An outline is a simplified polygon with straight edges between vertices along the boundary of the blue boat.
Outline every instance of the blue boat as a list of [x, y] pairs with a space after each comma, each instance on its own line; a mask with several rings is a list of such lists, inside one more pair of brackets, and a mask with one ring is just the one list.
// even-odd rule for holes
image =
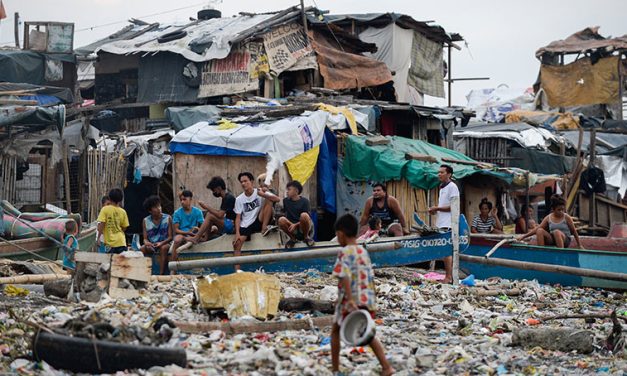
[[[500, 247], [489, 257], [504, 260], [511, 260], [589, 269], [608, 272], [623, 273], [627, 272], [627, 252], [617, 247], [615, 251], [582, 249], [565, 249], [521, 243], [511, 243]], [[627, 290], [627, 282], [617, 281], [552, 272], [519, 269], [511, 267], [498, 266], [462, 261], [460, 263], [460, 269], [467, 274], [474, 274], [476, 278], [485, 279], [492, 277], [499, 277], [514, 280], [536, 280], [541, 283], [548, 284], [557, 284], [565, 286], [578, 286], [622, 290]], [[491, 236], [483, 237], [472, 234], [470, 245], [461, 254], [484, 257], [502, 238]], [[596, 238], [589, 237], [581, 240], [586, 248], [593, 246]], [[603, 242], [605, 238], [597, 238], [596, 242]]]
[[[416, 234], [400, 237], [390, 237], [380, 238], [370, 243], [366, 244], [366, 248], [371, 245], [390, 245], [389, 250], [370, 252], [372, 264], [376, 268], [411, 265], [444, 258], [451, 255], [452, 247], [451, 231], [424, 236]], [[252, 240], [244, 244], [241, 254], [243, 256], [285, 253], [312, 250], [322, 250], [339, 247], [336, 242], [321, 242], [310, 248], [302, 246], [286, 250], [280, 232], [274, 232], [264, 237], [259, 234], [253, 234]], [[262, 269], [266, 272], [300, 272], [313, 269], [323, 272], [331, 272], [336, 258], [334, 253], [325, 257], [249, 264], [241, 264], [241, 270], [248, 271], [254, 271]], [[187, 261], [229, 257], [234, 257], [231, 247], [232, 235], [224, 235], [210, 241], [197, 244], [180, 252], [178, 260], [182, 266]], [[460, 216], [459, 230], [460, 238], [460, 252], [468, 247], [470, 240], [469, 226], [464, 216]], [[197, 274], [217, 273], [221, 275], [233, 273], [233, 266], [221, 266], [212, 268], [199, 268], [182, 271], [186, 273]], [[158, 264], [153, 261], [153, 273], [158, 273]]]

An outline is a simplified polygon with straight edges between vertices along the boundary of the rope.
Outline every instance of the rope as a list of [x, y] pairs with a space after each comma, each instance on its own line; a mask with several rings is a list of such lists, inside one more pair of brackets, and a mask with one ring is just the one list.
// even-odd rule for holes
[[56, 260], [53, 260], [43, 256], [39, 254], [29, 250], [2, 237], [0, 237], [0, 241], [4, 242], [34, 256], [42, 259], [46, 261], [52, 262], [63, 267], [74, 270], [74, 268], [71, 268], [63, 265], [63, 263]]

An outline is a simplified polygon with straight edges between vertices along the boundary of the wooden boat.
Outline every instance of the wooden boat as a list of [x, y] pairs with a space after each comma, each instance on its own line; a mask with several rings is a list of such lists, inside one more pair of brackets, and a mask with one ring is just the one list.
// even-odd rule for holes
[[[12, 240], [5, 242], [0, 241], [0, 258], [5, 258], [15, 260], [19, 260], [36, 259], [34, 255], [19, 248], [22, 248], [35, 253], [47, 259], [55, 260], [60, 259], [59, 246], [50, 240], [43, 237], [37, 237], [26, 239]], [[96, 228], [95, 224], [83, 229], [77, 238], [79, 242], [79, 249], [82, 251], [91, 251], [95, 244], [96, 240]]]
[[[424, 236], [416, 234], [399, 237], [390, 237], [380, 238], [368, 244], [377, 246], [389, 244], [391, 249], [383, 251], [370, 252], [371, 260], [375, 268], [410, 265], [451, 256], [452, 243], [450, 231]], [[337, 242], [319, 242], [314, 247], [308, 248], [302, 243], [298, 243], [296, 248], [285, 249], [284, 242], [279, 232], [273, 232], [264, 237], [260, 234], [253, 234], [252, 239], [244, 244], [241, 255], [243, 256], [288, 253], [309, 250], [317, 250], [332, 249], [338, 247]], [[241, 265], [241, 269], [245, 271], [255, 271], [262, 268], [265, 272], [300, 272], [313, 269], [323, 272], [331, 272], [335, 262], [336, 254], [331, 252], [328, 256], [298, 260], [291, 260], [246, 264]], [[178, 261], [183, 264], [187, 261], [221, 258], [234, 256], [232, 249], [232, 235], [224, 235], [206, 242], [200, 243], [180, 252]], [[212, 268], [199, 268], [191, 270], [184, 270], [183, 272], [196, 274], [205, 273], [229, 274], [233, 272], [233, 266], [221, 266]], [[469, 243], [469, 228], [465, 217], [460, 216], [460, 249], [467, 247]], [[155, 257], [153, 264], [153, 273], [158, 274], [158, 263]]]
[[[582, 243], [586, 249], [566, 249], [522, 243], [511, 243], [500, 246], [490, 257], [499, 259], [520, 261], [580, 268], [606, 272], [625, 273], [627, 269], [627, 238], [619, 238], [611, 236], [607, 238], [593, 237], [581, 237]], [[480, 264], [461, 260], [460, 265], [461, 270], [469, 274], [474, 274], [476, 278], [485, 279], [491, 277], [498, 277], [515, 280], [537, 280], [541, 283], [550, 284], [558, 284], [566, 286], [579, 286], [623, 290], [627, 290], [627, 282], [617, 281], [552, 272], [531, 270], [524, 270], [511, 267]], [[462, 254], [474, 256], [485, 256], [504, 236], [482, 236], [474, 233], [471, 237], [470, 245]]]

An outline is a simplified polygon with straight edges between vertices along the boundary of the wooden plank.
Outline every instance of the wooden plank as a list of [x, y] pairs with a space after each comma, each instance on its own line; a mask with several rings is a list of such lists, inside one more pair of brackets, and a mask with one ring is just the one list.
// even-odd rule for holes
[[450, 158], [443, 157], [441, 161], [446, 162], [460, 164], [472, 165], [475, 166], [489, 168], [493, 168], [494, 166], [493, 164], [482, 162], [471, 161], [461, 160]]
[[215, 330], [220, 330], [228, 334], [258, 333], [259, 332], [274, 332], [288, 330], [297, 330], [317, 328], [323, 328], [330, 327], [333, 323], [334, 317], [330, 314], [329, 316], [317, 317], [309, 319], [304, 319], [281, 321], [260, 322], [258, 321], [247, 322], [243, 321], [239, 322], [224, 323], [220, 322], [192, 322], [174, 321], [175, 325], [182, 331], [186, 333], [205, 333]]
[[111, 262], [111, 254], [100, 253], [90, 252], [79, 252], [81, 251], [75, 253], [75, 261], [77, 262], [98, 263], [102, 264], [103, 263], [107, 263]]
[[390, 140], [387, 138], [383, 136], [377, 135], [378, 136], [373, 136], [366, 138], [366, 142], [365, 140], [366, 145], [371, 146], [382, 145], [386, 145], [390, 144]]
[[111, 298], [118, 299], [131, 299], [139, 296], [139, 290], [124, 289], [118, 288], [119, 278], [111, 276], [110, 280], [109, 289], [108, 293]]
[[405, 154], [405, 159], [408, 160], [416, 160], [428, 162], [433, 163], [438, 163], [438, 162], [437, 158], [433, 156], [416, 153], [412, 153], [410, 152]]
[[119, 255], [113, 255], [111, 266], [111, 276], [114, 277], [136, 280], [145, 282], [149, 282], [151, 278], [151, 273], [152, 259], [148, 257], [134, 258], [129, 258]]

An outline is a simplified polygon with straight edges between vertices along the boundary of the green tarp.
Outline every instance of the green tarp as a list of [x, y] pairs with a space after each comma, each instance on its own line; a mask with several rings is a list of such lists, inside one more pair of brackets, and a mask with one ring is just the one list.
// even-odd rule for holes
[[[431, 189], [437, 187], [439, 183], [437, 175], [440, 163], [432, 163], [421, 161], [405, 159], [405, 153], [416, 153], [436, 157], [439, 161], [443, 158], [470, 161], [474, 160], [461, 153], [421, 141], [395, 136], [387, 137], [391, 143], [387, 145], [368, 146], [365, 142], [367, 137], [359, 136], [349, 136], [346, 142], [343, 170], [344, 176], [353, 181], [385, 181], [405, 179], [414, 187], [422, 189]], [[461, 179], [477, 173], [494, 176], [508, 183], [512, 182], [512, 174], [508, 173], [481, 169], [465, 164], [447, 163], [454, 168], [454, 179]]]

